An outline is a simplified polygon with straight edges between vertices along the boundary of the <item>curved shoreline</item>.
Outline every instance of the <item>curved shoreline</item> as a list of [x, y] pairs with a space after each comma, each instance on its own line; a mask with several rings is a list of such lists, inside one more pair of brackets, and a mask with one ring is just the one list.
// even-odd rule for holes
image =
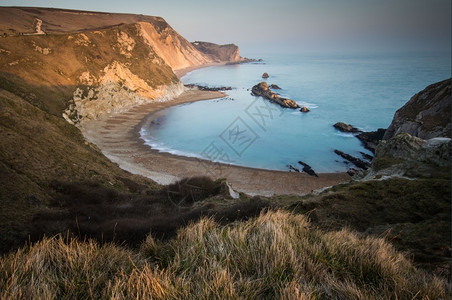
[[96, 120], [85, 121], [82, 126], [82, 133], [88, 141], [98, 146], [106, 157], [117, 164], [124, 170], [147, 177], [161, 184], [168, 184], [184, 177], [207, 175], [213, 178], [226, 178], [230, 184], [235, 190], [252, 195], [259, 195], [270, 196], [276, 194], [291, 194], [302, 195], [326, 187], [350, 181], [350, 176], [345, 173], [323, 173], [316, 177], [309, 176], [308, 174], [269, 170], [222, 164], [196, 158], [175, 155], [158, 151], [145, 144], [140, 137], [140, 130], [149, 115], [154, 112], [175, 105], [197, 101], [225, 97], [223, 93], [217, 92], [193, 90], [187, 90], [182, 95], [168, 102], [155, 102], [135, 107], [126, 112], [108, 115]]

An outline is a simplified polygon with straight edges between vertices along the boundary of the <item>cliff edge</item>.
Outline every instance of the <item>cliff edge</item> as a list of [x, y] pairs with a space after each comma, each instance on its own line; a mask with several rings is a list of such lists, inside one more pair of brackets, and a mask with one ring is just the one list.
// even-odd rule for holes
[[78, 124], [85, 119], [95, 119], [107, 114], [123, 111], [150, 101], [165, 101], [179, 95], [185, 89], [172, 70], [220, 62], [235, 62], [240, 59], [238, 47], [229, 45], [222, 46], [208, 43], [210, 51], [201, 51], [180, 35], [161, 17], [42, 8], [1, 7], [0, 15], [0, 81], [5, 89], [11, 92], [17, 87], [21, 86], [21, 93], [35, 105], [57, 116], [62, 116], [71, 124]]
[[429, 139], [437, 137], [451, 137], [451, 78], [443, 81], [430, 85], [415, 95], [401, 108], [395, 114], [393, 120], [382, 139], [387, 140], [393, 137], [399, 133], [407, 133], [413, 136], [423, 139]]
[[386, 176], [405, 176], [413, 178], [450, 178], [451, 137], [451, 78], [430, 85], [415, 95], [401, 108], [395, 114], [393, 120], [375, 149], [375, 155], [372, 161], [372, 167], [364, 178], [372, 178]]

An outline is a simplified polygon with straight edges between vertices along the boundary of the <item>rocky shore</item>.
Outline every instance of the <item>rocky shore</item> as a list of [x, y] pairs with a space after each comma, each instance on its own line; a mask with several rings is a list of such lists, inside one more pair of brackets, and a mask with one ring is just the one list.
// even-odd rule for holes
[[185, 84], [184, 86], [191, 89], [197, 89], [203, 91], [221, 91], [232, 90], [232, 87], [228, 86], [215, 87], [211, 87], [194, 84]]

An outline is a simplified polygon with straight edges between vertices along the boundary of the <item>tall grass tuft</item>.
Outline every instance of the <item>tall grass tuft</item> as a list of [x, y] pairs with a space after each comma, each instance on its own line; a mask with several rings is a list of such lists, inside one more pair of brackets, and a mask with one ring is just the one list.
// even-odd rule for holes
[[132, 251], [110, 244], [100, 246], [92, 241], [65, 240], [61, 236], [47, 239], [2, 258], [0, 266], [0, 298], [44, 298], [48, 299], [73, 298], [102, 299], [307, 299], [447, 299], [449, 286], [446, 281], [415, 268], [407, 258], [382, 239], [360, 237], [356, 234], [346, 230], [326, 233], [312, 227], [304, 216], [281, 211], [268, 211], [253, 219], [221, 226], [211, 219], [205, 218], [180, 230], [175, 238], [167, 241], [155, 240], [150, 234], [143, 243], [139, 251]]

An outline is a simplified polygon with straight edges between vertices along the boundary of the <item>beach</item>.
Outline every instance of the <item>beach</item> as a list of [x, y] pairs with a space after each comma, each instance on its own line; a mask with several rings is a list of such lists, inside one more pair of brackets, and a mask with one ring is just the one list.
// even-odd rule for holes
[[149, 115], [159, 110], [176, 105], [191, 102], [224, 97], [224, 93], [189, 89], [178, 97], [170, 101], [164, 102], [155, 102], [135, 107], [126, 112], [108, 115], [96, 120], [90, 120], [84, 121], [81, 130], [86, 139], [99, 147], [104, 155], [124, 170], [150, 178], [160, 184], [168, 184], [185, 177], [200, 176], [208, 176], [214, 179], [225, 177], [234, 190], [252, 195], [259, 195], [268, 196], [282, 194], [288, 194], [301, 195], [330, 186], [349, 181], [350, 177], [345, 173], [322, 173], [316, 178], [305, 173], [301, 173], [267, 170], [222, 164], [196, 158], [180, 156], [160, 152], [145, 144], [140, 137], [140, 130]]

